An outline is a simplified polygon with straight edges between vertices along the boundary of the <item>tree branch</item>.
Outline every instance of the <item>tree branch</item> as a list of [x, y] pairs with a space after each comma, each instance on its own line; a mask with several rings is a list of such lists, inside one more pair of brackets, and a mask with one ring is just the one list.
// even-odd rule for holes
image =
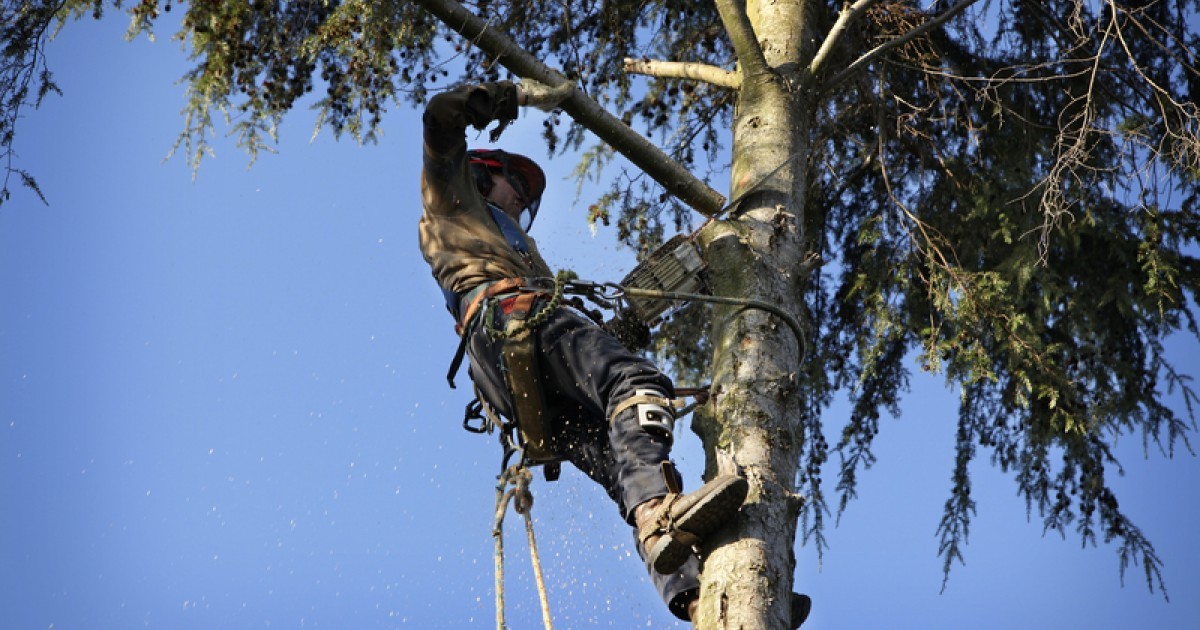
[[718, 67], [697, 63], [673, 62], [640, 59], [624, 58], [624, 72], [631, 74], [638, 74], [657, 77], [687, 79], [705, 82], [722, 88], [739, 89], [741, 82], [741, 76], [739, 72], [725, 70]]
[[940, 15], [900, 36], [882, 44], [864, 54], [821, 86], [823, 91], [833, 89], [852, 75], [888, 50], [904, 44], [913, 39], [941, 25], [979, 0], [961, 0], [960, 2]]
[[716, 6], [729, 36], [739, 63], [742, 79], [772, 72], [770, 68], [745, 10], [745, 3], [731, 0], [716, 0]]
[[[34, 192], [43, 204], [50, 205], [33, 175], [14, 165], [14, 160], [17, 156], [14, 146], [17, 126], [22, 117], [22, 107], [29, 106], [39, 108], [45, 96], [51, 92], [61, 95], [61, 91], [53, 81], [52, 74], [48, 69], [43, 47], [51, 26], [67, 3], [46, 1], [36, 4], [28, 3], [16, 9], [17, 19], [10, 25], [7, 21], [12, 10], [6, 9], [4, 33], [7, 39], [0, 55], [0, 160], [3, 172], [0, 176], [0, 207], [11, 198], [10, 183], [13, 175], [18, 175], [22, 185]], [[36, 76], [36, 89], [30, 90]]]
[[[576, 91], [559, 105], [571, 117], [611, 146], [680, 200], [705, 216], [712, 217], [723, 207], [725, 199], [656, 146], [580, 91]], [[569, 80], [564, 75], [544, 64], [521, 48], [506, 35], [496, 29], [488, 28], [488, 24], [454, 0], [417, 0], [415, 1], [447, 26], [457, 31], [516, 75], [552, 86], [558, 86]]]
[[816, 77], [819, 72], [823, 71], [831, 53], [850, 24], [864, 12], [880, 0], [859, 0], [852, 5], [845, 3], [835, 23], [825, 38], [820, 48], [809, 65], [809, 74]]

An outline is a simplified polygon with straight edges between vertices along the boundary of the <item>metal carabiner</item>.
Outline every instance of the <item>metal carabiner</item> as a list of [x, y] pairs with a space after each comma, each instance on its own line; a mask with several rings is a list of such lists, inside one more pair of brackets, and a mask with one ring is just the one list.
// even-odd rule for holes
[[517, 460], [520, 464], [524, 462], [524, 449], [511, 443], [505, 444], [505, 446], [501, 464], [501, 476], [509, 467], [509, 463], [514, 455], [519, 455]]
[[626, 294], [624, 288], [614, 282], [600, 283], [578, 280], [573, 280], [566, 284], [566, 293], [581, 296], [604, 308], [615, 309]]
[[624, 287], [614, 282], [606, 282], [598, 285], [595, 292], [598, 297], [610, 302], [616, 302], [626, 297], [626, 291]]

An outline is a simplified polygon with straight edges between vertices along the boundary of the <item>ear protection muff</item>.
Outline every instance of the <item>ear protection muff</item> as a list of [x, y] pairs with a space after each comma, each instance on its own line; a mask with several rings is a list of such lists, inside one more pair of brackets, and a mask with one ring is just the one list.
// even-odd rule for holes
[[522, 155], [495, 149], [479, 149], [468, 151], [468, 163], [477, 187], [485, 198], [493, 188], [492, 173], [499, 173], [509, 181], [525, 200], [527, 205], [523, 211], [520, 223], [523, 229], [528, 230], [536, 217], [546, 182], [545, 175], [541, 168], [532, 160]]
[[469, 166], [476, 185], [481, 194], [485, 197], [490, 193], [493, 187], [494, 183], [491, 176], [492, 172], [490, 168], [480, 161], [471, 161]]

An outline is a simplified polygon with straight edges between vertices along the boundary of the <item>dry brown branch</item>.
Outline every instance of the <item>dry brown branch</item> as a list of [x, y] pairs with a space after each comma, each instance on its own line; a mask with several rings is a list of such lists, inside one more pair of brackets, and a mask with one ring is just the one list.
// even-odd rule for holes
[[1093, 106], [1093, 97], [1103, 52], [1113, 34], [1115, 21], [1110, 21], [1104, 32], [1093, 60], [1087, 90], [1070, 101], [1060, 114], [1059, 134], [1056, 140], [1056, 157], [1052, 166], [1038, 185], [1042, 192], [1039, 206], [1044, 217], [1039, 233], [1039, 263], [1046, 264], [1050, 245], [1051, 234], [1060, 227], [1064, 219], [1074, 219], [1070, 209], [1077, 203], [1071, 197], [1070, 186], [1081, 179], [1081, 171], [1085, 171], [1095, 145], [1091, 136], [1104, 132], [1095, 126], [1095, 110]]
[[[902, 45], [944, 23], [979, 0], [961, 0], [958, 4], [919, 26], [908, 31], [902, 35], [880, 45], [864, 54], [822, 85], [822, 90], [832, 89], [887, 51]], [[865, 10], [872, 2], [862, 0], [843, 12], [834, 28], [837, 29], [844, 16], [848, 21], [857, 15], [849, 13], [860, 5], [864, 5], [861, 10]], [[819, 52], [810, 66], [810, 71], [816, 74], [826, 62]], [[822, 51], [826, 51], [826, 46], [831, 46], [830, 41], [834, 33], [831, 29], [831, 35], [822, 46]]]
[[[1096, 137], [1102, 135], [1120, 135], [1124, 143], [1131, 146], [1124, 179], [1132, 183], [1131, 190], [1142, 200], [1147, 193], [1153, 194], [1161, 184], [1153, 174], [1156, 164], [1163, 160], [1184, 172], [1200, 168], [1200, 114], [1195, 103], [1175, 98], [1168, 89], [1151, 78], [1139, 64], [1127, 40], [1126, 28], [1135, 28], [1152, 43], [1166, 50], [1161, 41], [1155, 38], [1134, 13], [1109, 0], [1110, 13], [1096, 48], [1089, 57], [1078, 60], [1090, 62], [1088, 90], [1070, 101], [1060, 114], [1055, 160], [1047, 173], [1026, 198], [1040, 190], [1039, 207], [1045, 219], [1038, 229], [1040, 262], [1045, 265], [1052, 234], [1073, 216], [1071, 210], [1076, 203], [1072, 190], [1105, 173], [1117, 173], [1117, 167], [1102, 168], [1091, 165], [1092, 148], [1097, 146]], [[1156, 144], [1138, 129], [1115, 130], [1106, 128], [1097, 122], [1093, 100], [1103, 68], [1101, 58], [1114, 39], [1124, 52], [1133, 73], [1151, 92], [1145, 99], [1156, 107], [1163, 133]], [[1088, 34], [1077, 13], [1072, 15], [1066, 28], [1074, 41], [1089, 42]], [[1193, 70], [1190, 66], [1181, 62], [1185, 70]]]
[[[1155, 100], [1160, 109], [1165, 132], [1164, 143], [1169, 138], [1173, 140], [1171, 148], [1165, 153], [1174, 164], [1182, 170], [1200, 170], [1200, 109], [1195, 102], [1178, 100], [1165, 88], [1149, 77], [1138, 64], [1122, 31], [1117, 29], [1116, 36], [1127, 56], [1134, 71], [1158, 96]], [[1152, 37], [1144, 26], [1132, 12], [1121, 9], [1120, 14], [1124, 15], [1130, 23], [1137, 27], [1147, 38], [1161, 48], [1165, 48], [1160, 41]], [[1118, 13], [1118, 7], [1110, 0], [1110, 5], [1115, 17]], [[1195, 73], [1196, 69], [1180, 62], [1186, 69]], [[1155, 153], [1164, 156], [1161, 145]], [[1173, 120], [1178, 122], [1173, 126]]]

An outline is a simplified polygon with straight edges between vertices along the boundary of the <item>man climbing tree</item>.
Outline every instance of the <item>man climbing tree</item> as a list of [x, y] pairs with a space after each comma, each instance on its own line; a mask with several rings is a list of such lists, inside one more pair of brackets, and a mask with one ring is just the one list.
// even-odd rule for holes
[[[594, 322], [561, 305], [563, 280], [556, 281], [527, 232], [536, 218], [545, 186], [544, 172], [528, 157], [499, 150], [466, 150], [465, 131], [468, 125], [482, 130], [495, 120], [504, 125], [516, 118], [518, 104], [552, 109], [575, 89], [568, 83], [554, 90], [497, 82], [460, 88], [432, 97], [424, 116], [423, 214], [420, 223], [420, 247], [444, 293], [471, 362], [471, 374], [485, 408], [517, 423], [521, 464], [550, 464], [566, 459], [606, 489], [624, 519], [637, 528], [637, 544], [658, 591], [674, 616], [690, 621], [698, 604], [699, 563], [693, 551], [738, 510], [746, 494], [747, 481], [733, 475], [719, 475], [691, 494], [681, 495], [680, 479], [669, 460], [675, 422], [671, 381], [648, 361], [628, 350]], [[808, 599], [797, 596], [796, 628], [808, 614]]]
[[[853, 500], [886, 415], [896, 415], [912, 364], [947, 377], [961, 395], [960, 407], [937, 417], [957, 442], [939, 535], [946, 573], [962, 555], [975, 504], [969, 467], [984, 455], [1006, 474], [1047, 530], [1115, 545], [1122, 569], [1139, 566], [1150, 589], [1163, 588], [1160, 558], [1110, 486], [1118, 438], [1134, 435], [1166, 455], [1189, 448], [1195, 394], [1165, 352], [1168, 338], [1198, 331], [1192, 307], [1200, 280], [1196, 207], [1200, 201], [1200, 37], [1197, 2], [902, 0], [809, 1], [477, 2], [468, 9], [451, 0], [344, 1], [188, 3], [181, 31], [196, 58], [182, 143], [190, 160], [200, 160], [217, 111], [237, 113], [234, 132], [252, 154], [265, 146], [283, 115], [313, 88], [321, 89], [321, 125], [369, 141], [393, 100], [424, 104], [455, 70], [463, 80], [499, 80], [503, 71], [551, 86], [578, 85], [559, 105], [570, 121], [564, 133], [551, 116], [545, 133], [551, 153], [585, 147], [583, 172], [592, 172], [620, 153], [633, 165], [590, 209], [594, 221], [615, 221], [620, 237], [642, 252], [697, 213], [712, 219], [698, 234], [719, 295], [757, 299], [796, 314], [806, 326], [807, 348], [766, 315], [734, 308], [695, 309], [679, 319], [708, 331], [705, 344], [669, 344], [680, 322], [659, 330], [660, 354], [681, 374], [703, 369], [712, 381], [712, 397], [698, 427], [714, 473], [740, 473], [750, 485], [746, 501], [705, 561], [699, 617], [701, 627], [787, 627], [796, 535], [821, 552], [826, 516]], [[21, 106], [54, 91], [40, 47], [53, 22], [103, 7], [100, 1], [30, 2], [9, 35], [0, 139], [8, 156]], [[823, 414], [839, 391], [848, 395], [852, 410], [827, 441]], [[148, 0], [133, 7], [134, 31], [148, 30], [167, 4]], [[477, 167], [506, 172], [502, 154], [480, 155]], [[35, 175], [9, 166], [8, 174], [36, 188]], [[1169, 390], [1183, 395], [1185, 414], [1166, 404]], [[478, 284], [437, 276], [453, 292]], [[830, 475], [837, 476], [837, 500], [825, 496]], [[497, 244], [498, 257], [521, 259]], [[728, 200], [708, 185], [728, 186]]]

